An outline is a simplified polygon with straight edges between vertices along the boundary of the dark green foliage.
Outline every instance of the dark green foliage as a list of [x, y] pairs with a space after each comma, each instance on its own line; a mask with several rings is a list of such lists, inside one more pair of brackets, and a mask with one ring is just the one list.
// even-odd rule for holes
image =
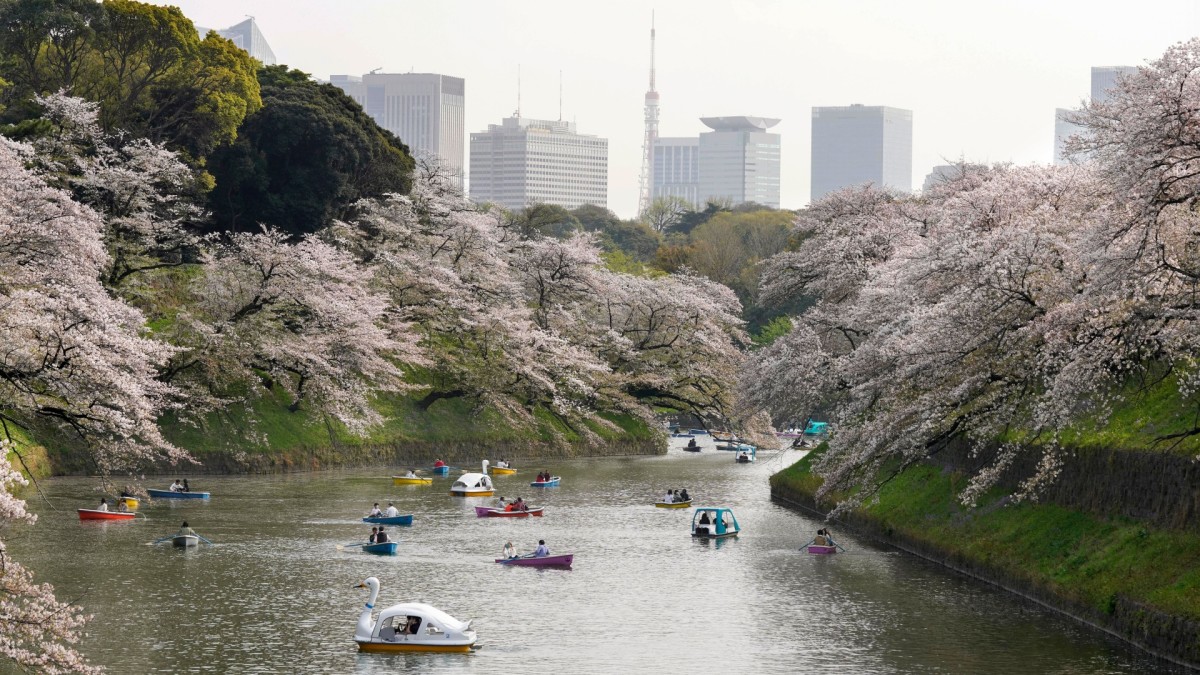
[[621, 251], [633, 261], [648, 262], [653, 260], [661, 242], [659, 235], [646, 225], [637, 221], [629, 220], [622, 220], [609, 210], [598, 206], [588, 204], [574, 209], [570, 213], [585, 231], [599, 233], [600, 243], [607, 252]]
[[267, 66], [258, 71], [264, 108], [247, 118], [236, 142], [213, 153], [209, 167], [217, 182], [209, 201], [218, 231], [257, 231], [261, 225], [270, 225], [296, 236], [317, 231], [336, 218], [344, 217], [350, 206], [359, 199], [409, 191], [414, 163], [407, 147], [391, 133], [379, 127], [358, 105], [335, 86], [313, 82], [307, 74], [280, 66]]

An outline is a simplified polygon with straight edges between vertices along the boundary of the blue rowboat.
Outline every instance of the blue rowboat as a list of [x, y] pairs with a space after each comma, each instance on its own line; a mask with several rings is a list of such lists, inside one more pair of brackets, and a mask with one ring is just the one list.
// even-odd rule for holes
[[530, 483], [531, 487], [547, 488], [552, 487], [559, 487], [561, 477], [555, 476], [547, 481], [535, 481]]
[[443, 476], [448, 475], [450, 467], [446, 465], [431, 468], [431, 472], [436, 475], [441, 475]]
[[396, 555], [398, 548], [398, 542], [386, 542], [382, 543], [366, 544], [361, 545], [364, 552], [379, 555]]
[[206, 500], [210, 498], [210, 492], [175, 492], [168, 490], [147, 489], [148, 495], [153, 499], [201, 499]]
[[362, 522], [370, 524], [397, 525], [411, 525], [413, 521], [413, 514], [401, 515], [393, 517], [379, 516], [381, 517], [363, 517]]

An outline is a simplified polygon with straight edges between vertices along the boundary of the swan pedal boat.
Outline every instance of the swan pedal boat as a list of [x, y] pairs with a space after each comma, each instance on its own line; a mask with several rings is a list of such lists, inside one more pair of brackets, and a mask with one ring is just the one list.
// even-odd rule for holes
[[377, 578], [369, 577], [357, 587], [370, 589], [370, 595], [359, 618], [355, 633], [355, 640], [361, 652], [469, 652], [477, 640], [476, 632], [470, 628], [471, 621], [461, 621], [439, 609], [424, 603], [405, 603], [394, 605], [380, 611], [377, 619], [372, 620], [372, 612], [378, 596], [380, 585]]
[[92, 509], [85, 509], [81, 508], [77, 509], [80, 520], [131, 520], [135, 518], [137, 514], [130, 512], [124, 512], [104, 511]]
[[362, 518], [362, 522], [370, 524], [397, 525], [411, 525], [413, 521], [413, 514], [407, 514], [390, 517], [386, 516], [370, 517], [370, 516]]
[[432, 477], [420, 477], [396, 476], [392, 476], [393, 484], [398, 486], [401, 485], [432, 485]]
[[[691, 529], [691, 535], [696, 538], [720, 538], [737, 536], [741, 530], [732, 511], [726, 508], [712, 507], [701, 507], [695, 509]], [[708, 523], [700, 523], [703, 514], [708, 514]]]
[[656, 508], [677, 509], [682, 509], [690, 507], [692, 503], [692, 500], [681, 502], [666, 502], [660, 501], [655, 503]]
[[520, 510], [507, 511], [503, 508], [475, 506], [475, 509], [477, 517], [504, 517], [517, 518], [533, 516], [542, 517], [544, 507], [531, 507], [525, 510]]
[[185, 534], [183, 535], [177, 535], [172, 538], [172, 546], [186, 548], [198, 546], [200, 540], [198, 535], [193, 535]]
[[511, 475], [516, 473], [518, 471], [516, 469], [507, 467], [496, 467], [494, 466], [490, 468], [491, 475]]
[[807, 546], [807, 552], [811, 554], [836, 554], [837, 550], [836, 546], [826, 545], [814, 545], [816, 544]]
[[392, 541], [378, 543], [365, 543], [361, 545], [364, 552], [379, 555], [396, 555], [398, 548], [398, 542]]
[[148, 496], [153, 499], [197, 499], [206, 500], [210, 498], [210, 492], [175, 492], [168, 490], [147, 489]]
[[549, 481], [535, 481], [530, 483], [531, 487], [545, 488], [554, 487], [559, 487], [561, 478], [560, 476], [553, 476]]
[[496, 563], [514, 566], [547, 567], [571, 567], [573, 560], [573, 554], [564, 554], [560, 555], [553, 555], [538, 557], [528, 556], [524, 556], [513, 558], [507, 558], [495, 559]]
[[452, 496], [472, 497], [481, 496], [493, 496], [495, 491], [490, 477], [483, 473], [464, 473], [456, 479], [449, 491]]

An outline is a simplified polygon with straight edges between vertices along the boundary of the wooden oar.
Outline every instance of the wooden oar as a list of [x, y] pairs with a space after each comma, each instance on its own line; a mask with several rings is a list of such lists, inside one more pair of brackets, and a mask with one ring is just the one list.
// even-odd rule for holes
[[341, 544], [335, 544], [335, 548], [340, 551], [346, 548], [351, 547], [360, 547], [371, 542], [351, 542], [353, 543]]
[[204, 537], [197, 534], [196, 536], [202, 541], [208, 544], [213, 545], [213, 542], [212, 542]]
[[176, 536], [175, 534], [171, 534], [157, 539], [151, 542], [148, 542], [144, 545], [151, 545], [163, 542]]
[[800, 546], [800, 550], [806, 550], [809, 545], [813, 544], [814, 541], [815, 543], [815, 538], [814, 538], [804, 545]]

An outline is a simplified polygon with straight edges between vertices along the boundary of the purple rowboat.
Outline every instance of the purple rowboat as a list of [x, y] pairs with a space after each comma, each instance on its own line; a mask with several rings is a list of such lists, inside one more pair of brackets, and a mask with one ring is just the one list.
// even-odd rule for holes
[[563, 554], [538, 557], [524, 557], [495, 559], [496, 563], [507, 565], [541, 567], [570, 567], [573, 560], [573, 554]]
[[813, 545], [809, 545], [807, 548], [808, 553], [813, 554], [833, 554], [837, 553], [837, 546]]

